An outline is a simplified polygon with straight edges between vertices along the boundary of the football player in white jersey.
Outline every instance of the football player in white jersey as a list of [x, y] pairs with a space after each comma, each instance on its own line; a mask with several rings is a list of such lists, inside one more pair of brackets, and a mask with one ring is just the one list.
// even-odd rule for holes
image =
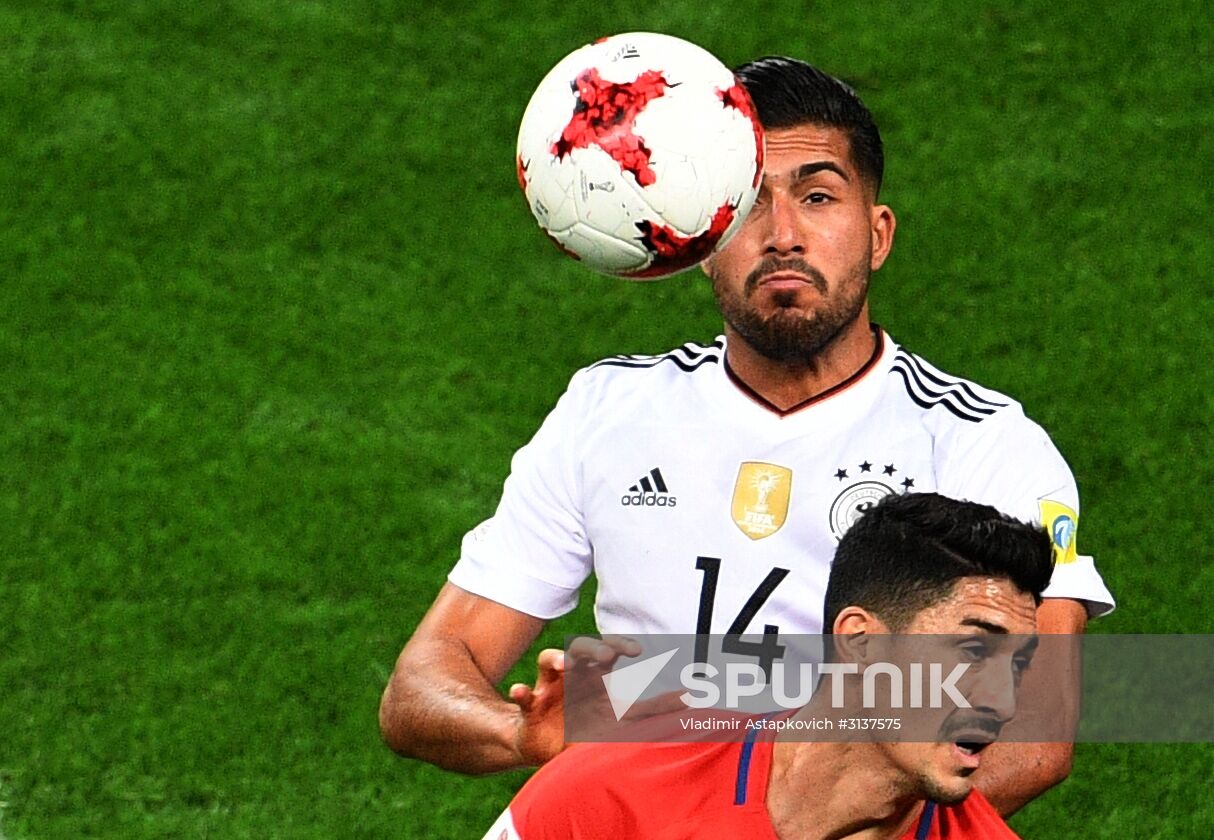
[[[495, 514], [468, 534], [448, 582], [402, 652], [380, 705], [381, 731], [393, 750], [446, 767], [475, 773], [543, 763], [564, 746], [561, 713], [563, 654], [543, 651], [536, 686], [515, 685], [505, 699], [494, 688], [551, 619], [571, 610], [588, 575], [597, 576], [596, 621], [603, 634], [675, 633], [758, 634], [819, 633], [822, 616], [803, 605], [821, 603], [836, 542], [858, 514], [889, 492], [928, 491], [991, 505], [1013, 517], [1044, 522], [1054, 539], [1058, 564], [1038, 617], [1040, 632], [1081, 633], [1088, 618], [1110, 610], [1114, 602], [1090, 559], [1076, 553], [1077, 491], [1069, 469], [1043, 430], [1010, 398], [938, 370], [900, 346], [868, 317], [868, 284], [894, 244], [895, 214], [877, 200], [884, 168], [881, 139], [868, 110], [849, 87], [801, 61], [767, 57], [738, 69], [768, 133], [761, 195], [735, 238], [704, 263], [725, 322], [723, 335], [707, 345], [688, 344], [662, 356], [609, 358], [580, 371], [532, 440], [516, 453]], [[1067, 776], [1070, 746], [999, 744], [977, 784], [1004, 815]], [[579, 653], [608, 662], [637, 650], [619, 639], [586, 643]]]

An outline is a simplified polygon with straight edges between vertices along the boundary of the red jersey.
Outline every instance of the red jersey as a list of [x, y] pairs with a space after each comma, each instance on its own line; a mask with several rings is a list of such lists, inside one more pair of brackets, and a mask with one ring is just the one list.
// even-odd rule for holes
[[[765, 803], [774, 746], [773, 740], [752, 738], [740, 743], [634, 743], [573, 745], [540, 769], [517, 794], [509, 808], [485, 836], [485, 840], [685, 840], [736, 840], [742, 838], [777, 840]], [[976, 789], [960, 805], [925, 804], [921, 816], [901, 840], [1017, 840], [1017, 836]]]

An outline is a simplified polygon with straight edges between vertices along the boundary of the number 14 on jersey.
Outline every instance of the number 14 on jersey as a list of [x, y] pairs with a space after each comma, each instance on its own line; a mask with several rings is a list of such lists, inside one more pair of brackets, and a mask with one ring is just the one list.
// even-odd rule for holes
[[[742, 636], [762, 605], [769, 599], [772, 593], [789, 573], [788, 569], [776, 567], [771, 569], [748, 598], [726, 632], [721, 647], [723, 653], [754, 657], [770, 680], [772, 663], [785, 654], [785, 647], [778, 642], [779, 627], [769, 624], [764, 625], [762, 641], [745, 640]], [[699, 556], [696, 561], [696, 569], [704, 573], [699, 600], [694, 655], [696, 663], [707, 663], [709, 658], [709, 641], [721, 566], [721, 558]]]

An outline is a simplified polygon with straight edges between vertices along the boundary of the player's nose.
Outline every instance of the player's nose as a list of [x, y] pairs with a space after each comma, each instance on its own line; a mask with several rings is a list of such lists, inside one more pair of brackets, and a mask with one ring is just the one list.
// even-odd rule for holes
[[1017, 684], [1012, 667], [1002, 668], [988, 667], [971, 686], [966, 698], [973, 709], [986, 712], [1004, 722], [1009, 721], [1015, 716], [1017, 705]]
[[798, 220], [796, 202], [789, 197], [776, 194], [772, 199], [769, 212], [767, 215], [764, 245], [764, 253], [788, 254], [792, 253], [803, 254], [806, 250], [803, 232]]

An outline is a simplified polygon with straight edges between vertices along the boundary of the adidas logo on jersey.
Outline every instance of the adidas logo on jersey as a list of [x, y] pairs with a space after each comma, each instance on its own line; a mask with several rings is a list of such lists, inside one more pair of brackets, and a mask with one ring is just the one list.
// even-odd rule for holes
[[621, 497], [621, 506], [652, 507], [675, 507], [678, 499], [670, 493], [659, 468], [655, 467], [645, 476], [628, 488], [628, 492]]

